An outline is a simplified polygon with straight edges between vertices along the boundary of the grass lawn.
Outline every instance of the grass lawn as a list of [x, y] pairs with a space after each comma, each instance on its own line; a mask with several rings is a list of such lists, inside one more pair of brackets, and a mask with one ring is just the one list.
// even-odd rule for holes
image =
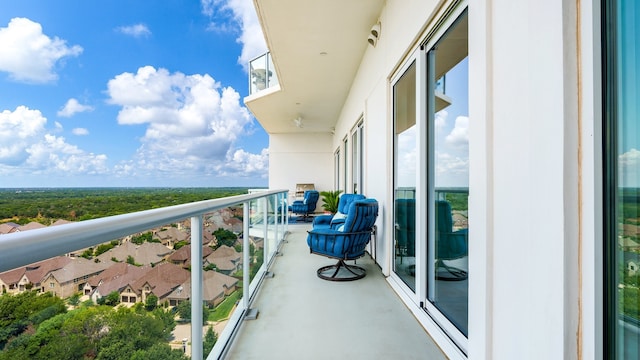
[[231, 312], [234, 308], [236, 303], [241, 297], [241, 291], [237, 290], [229, 296], [221, 303], [212, 310], [209, 311], [208, 321], [220, 321], [228, 318]]

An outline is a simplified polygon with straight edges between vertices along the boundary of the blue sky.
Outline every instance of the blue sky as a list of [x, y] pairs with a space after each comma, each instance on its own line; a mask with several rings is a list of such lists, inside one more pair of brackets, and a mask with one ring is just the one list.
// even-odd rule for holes
[[267, 50], [251, 0], [176, 0], [132, 1], [116, 0], [101, 2], [81, 0], [39, 1], [0, 1], [0, 187], [153, 186], [267, 186], [268, 138], [263, 129], [244, 106], [242, 99], [248, 94], [247, 65], [249, 60]]

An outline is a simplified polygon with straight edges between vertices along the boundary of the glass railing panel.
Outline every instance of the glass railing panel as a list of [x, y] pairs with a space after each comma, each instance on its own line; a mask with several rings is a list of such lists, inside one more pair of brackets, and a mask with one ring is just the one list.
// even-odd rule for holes
[[268, 52], [250, 61], [249, 66], [249, 83], [250, 95], [271, 87], [278, 84], [278, 80], [270, 53]]
[[[187, 355], [199, 360], [211, 353], [216, 359], [231, 337], [232, 332], [249, 307], [247, 301], [258, 288], [245, 286], [250, 272], [266, 268], [262, 248], [244, 240], [251, 221], [261, 221], [249, 217], [249, 207], [259, 207], [258, 203], [277, 203], [277, 196], [286, 197], [286, 192], [263, 190], [264, 194], [254, 194], [204, 201], [80, 222], [5, 235], [0, 238], [0, 273], [43, 262], [58, 257], [70, 259], [74, 256], [90, 258], [81, 260], [96, 265], [103, 263], [125, 263], [136, 269], [146, 267], [158, 274], [152, 278], [161, 278], [160, 273], [168, 274], [173, 282], [166, 293], [157, 294], [159, 286], [154, 287], [152, 279], [140, 292], [121, 290], [113, 299], [103, 296], [101, 302], [123, 303], [139, 311], [152, 307], [157, 311], [171, 312], [177, 321], [168, 344], [173, 348], [183, 350]], [[84, 286], [91, 275], [87, 275], [73, 281], [72, 290], [88, 290], [90, 297], [91, 289]], [[134, 246], [137, 253], [121, 254], [113, 249]], [[142, 282], [147, 274], [131, 276], [131, 283]], [[227, 248], [226, 255], [216, 258], [213, 253], [223, 247]], [[258, 271], [250, 275], [257, 284], [262, 272]], [[213, 350], [216, 336], [220, 343], [217, 350]], [[48, 283], [32, 287], [43, 287], [42, 291], [47, 291]], [[218, 292], [213, 283], [223, 283]], [[78, 305], [90, 306], [88, 302], [81, 304], [78, 298]], [[165, 237], [163, 231], [172, 234]], [[277, 248], [277, 239], [272, 247]], [[156, 254], [157, 259], [147, 253]], [[278, 231], [269, 229], [267, 233]]]

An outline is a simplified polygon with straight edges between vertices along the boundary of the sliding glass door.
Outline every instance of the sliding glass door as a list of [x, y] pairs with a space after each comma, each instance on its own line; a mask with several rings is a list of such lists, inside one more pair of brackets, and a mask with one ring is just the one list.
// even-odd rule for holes
[[468, 36], [467, 11], [462, 7], [451, 10], [451, 15], [413, 54], [392, 80], [394, 127], [394, 238], [393, 275], [407, 291], [408, 296], [434, 318], [451, 337], [464, 349], [468, 330], [468, 241], [469, 227], [468, 210], [469, 185], [468, 108]]
[[415, 211], [417, 178], [416, 165], [417, 148], [416, 135], [416, 64], [415, 60], [406, 66], [405, 70], [393, 86], [394, 105], [394, 227], [395, 244], [394, 249], [394, 272], [412, 291], [416, 291], [416, 215]]
[[640, 5], [635, 0], [604, 0], [603, 16], [604, 52], [603, 75], [605, 148], [604, 153], [604, 211], [605, 304], [605, 357], [609, 359], [640, 359], [640, 133], [640, 104], [638, 97], [640, 89]]
[[465, 11], [432, 46], [427, 49], [426, 59], [427, 119], [427, 164], [425, 176], [428, 180], [427, 202], [428, 206], [427, 211], [429, 222], [428, 232], [427, 303], [433, 306], [441, 313], [465, 336], [467, 335], [468, 301], [468, 200], [469, 166], [468, 129], [469, 124], [468, 109], [468, 75], [467, 16]]

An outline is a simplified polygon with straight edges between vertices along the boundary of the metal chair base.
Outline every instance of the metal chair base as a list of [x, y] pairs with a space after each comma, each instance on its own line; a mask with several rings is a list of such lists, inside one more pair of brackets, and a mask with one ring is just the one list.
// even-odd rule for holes
[[346, 264], [344, 260], [340, 259], [337, 264], [333, 265], [327, 266], [322, 267], [317, 270], [317, 276], [322, 279], [330, 281], [352, 281], [360, 279], [366, 277], [366, 271], [364, 268], [354, 265], [350, 265]]
[[[436, 262], [436, 280], [453, 281], [460, 281], [465, 280], [469, 277], [467, 271], [454, 267], [446, 265], [441, 259]], [[440, 269], [444, 269], [444, 271], [440, 271]]]

